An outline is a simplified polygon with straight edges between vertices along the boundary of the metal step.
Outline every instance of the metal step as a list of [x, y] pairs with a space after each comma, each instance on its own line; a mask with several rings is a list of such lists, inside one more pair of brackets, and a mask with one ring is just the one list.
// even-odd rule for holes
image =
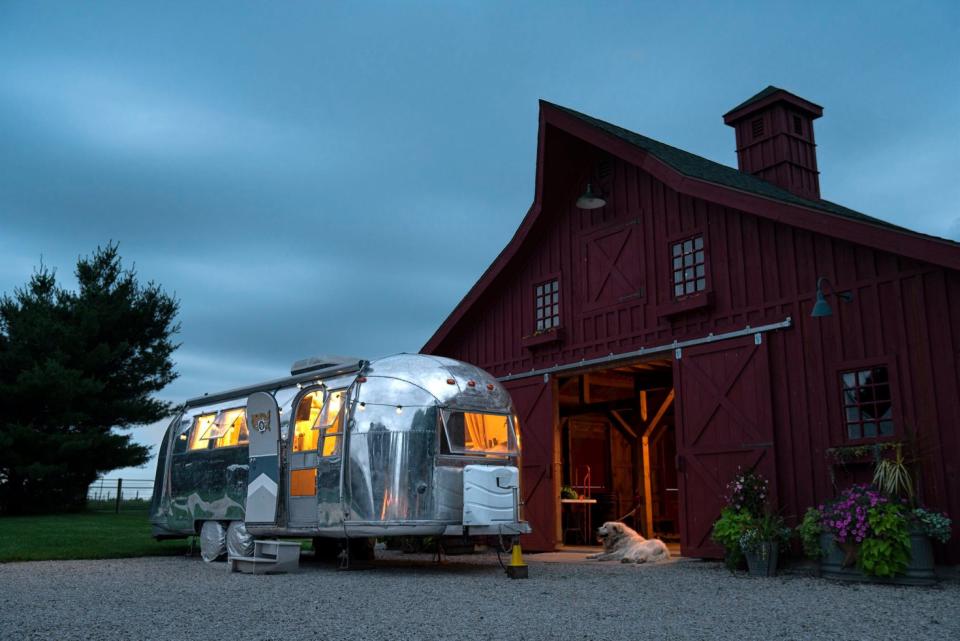
[[267, 540], [256, 540], [254, 544], [254, 553], [253, 557], [235, 556], [229, 556], [228, 561], [231, 572], [239, 572], [255, 574], [272, 574], [296, 571], [299, 567], [300, 543], [294, 542]]

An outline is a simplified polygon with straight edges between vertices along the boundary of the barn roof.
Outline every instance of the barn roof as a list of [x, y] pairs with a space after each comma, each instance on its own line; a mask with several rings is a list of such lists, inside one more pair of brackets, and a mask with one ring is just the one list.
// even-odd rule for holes
[[[763, 217], [825, 235], [960, 271], [960, 243], [914, 231], [822, 199], [817, 201], [805, 199], [754, 176], [565, 107], [541, 100], [536, 199], [510, 241], [420, 351], [429, 352], [435, 351], [458, 322], [519, 251], [541, 212], [539, 200], [543, 178], [540, 163], [546, 126], [550, 124], [629, 162], [635, 163], [677, 191]], [[754, 102], [767, 99], [782, 89], [770, 86], [729, 112], [733, 113]]]
[[[581, 120], [596, 128], [611, 134], [651, 154], [680, 173], [691, 177], [788, 203], [819, 209], [829, 213], [905, 232], [914, 233], [910, 230], [825, 200], [813, 201], [805, 199], [760, 178], [680, 149], [565, 107], [543, 101], [544, 103]], [[771, 86], [731, 111], [736, 111], [748, 104], [781, 90]]]

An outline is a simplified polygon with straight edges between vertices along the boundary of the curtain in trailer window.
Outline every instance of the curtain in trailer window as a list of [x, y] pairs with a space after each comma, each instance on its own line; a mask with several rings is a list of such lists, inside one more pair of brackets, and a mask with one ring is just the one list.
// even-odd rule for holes
[[316, 427], [316, 422], [323, 407], [323, 390], [318, 389], [303, 396], [298, 404], [295, 416], [295, 425], [294, 429], [292, 451], [297, 452], [313, 451], [317, 449], [320, 434]]
[[516, 451], [516, 440], [512, 437], [509, 418], [505, 415], [476, 413], [470, 412], [451, 412], [444, 419], [446, 433], [451, 452], [470, 453], [508, 454]]

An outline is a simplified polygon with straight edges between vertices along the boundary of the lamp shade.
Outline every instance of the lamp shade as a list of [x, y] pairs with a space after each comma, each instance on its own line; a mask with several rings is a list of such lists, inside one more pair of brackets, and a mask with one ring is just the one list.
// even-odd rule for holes
[[593, 192], [592, 185], [588, 184], [586, 190], [576, 201], [576, 206], [581, 209], [588, 210], [598, 209], [606, 205], [606, 200]]
[[832, 314], [832, 308], [825, 298], [822, 291], [817, 290], [817, 297], [810, 316], [816, 318], [831, 316]]

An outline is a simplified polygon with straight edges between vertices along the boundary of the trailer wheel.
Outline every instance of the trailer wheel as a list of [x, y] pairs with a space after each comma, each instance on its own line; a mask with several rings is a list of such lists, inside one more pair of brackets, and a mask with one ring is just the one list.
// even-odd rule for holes
[[223, 558], [226, 552], [226, 529], [221, 522], [215, 521], [205, 521], [202, 526], [200, 532], [200, 546], [201, 556], [205, 562], [209, 563]]
[[252, 557], [254, 554], [254, 537], [247, 532], [243, 521], [231, 521], [228, 526], [226, 536], [226, 548], [228, 556], [235, 557]]

